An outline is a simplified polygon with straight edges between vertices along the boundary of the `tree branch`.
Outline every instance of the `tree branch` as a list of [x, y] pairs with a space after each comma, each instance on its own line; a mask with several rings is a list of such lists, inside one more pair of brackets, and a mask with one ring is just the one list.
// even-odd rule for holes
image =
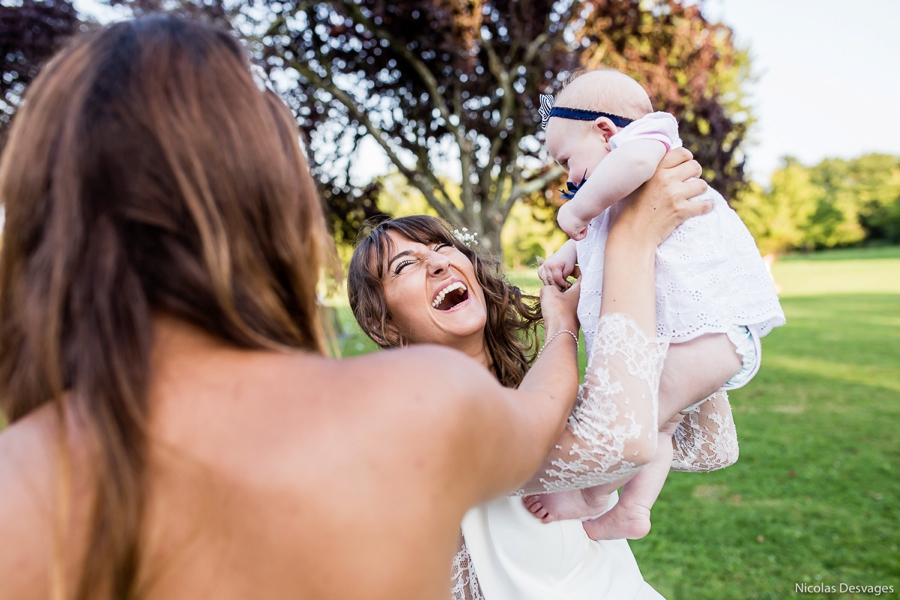
[[[359, 6], [351, 1], [341, 3], [355, 20], [361, 23], [380, 39], [387, 40], [391, 48], [402, 56], [414, 69], [421, 78], [446, 124], [448, 128], [459, 130], [459, 126], [453, 126], [450, 122], [450, 110], [439, 91], [439, 84], [425, 64], [420, 60], [404, 45], [400, 43], [386, 30], [377, 26], [369, 19], [364, 16]], [[460, 138], [457, 131], [457, 138]]]
[[507, 214], [516, 201], [523, 197], [546, 188], [550, 183], [561, 176], [565, 172], [562, 167], [555, 165], [543, 174], [528, 180], [522, 184], [518, 184], [513, 187], [507, 200], [504, 205], [503, 209]]
[[[352, 18], [362, 24], [380, 39], [387, 40], [390, 47], [407, 61], [421, 78], [436, 107], [444, 120], [446, 128], [453, 134], [460, 151], [462, 174], [463, 207], [470, 211], [474, 208], [468, 171], [471, 167], [471, 157], [472, 147], [466, 135], [466, 131], [460, 120], [455, 125], [451, 119], [452, 113], [444, 97], [440, 92], [438, 83], [434, 76], [425, 64], [403, 44], [397, 41], [388, 31], [378, 26], [364, 15], [359, 5], [351, 1], [342, 3]], [[430, 178], [435, 179], [435, 187], [439, 188], [452, 207], [452, 203], [443, 186], [439, 184], [429, 169]], [[458, 117], [462, 115], [461, 100], [456, 107]], [[452, 222], [459, 222], [458, 218]], [[468, 191], [468, 200], [465, 196]], [[469, 164], [465, 164], [467, 159]]]
[[[469, 224], [474, 224], [474, 206], [475, 198], [471, 178], [473, 171], [472, 151], [473, 145], [467, 137], [464, 144], [458, 141], [460, 156], [461, 178], [461, 199], [463, 206], [463, 211]], [[453, 99], [454, 109], [458, 115], [462, 115], [462, 103], [460, 82], [458, 80], [454, 83], [453, 90]]]
[[522, 63], [527, 65], [533, 61], [539, 49], [550, 37], [545, 33], [543, 33], [538, 36], [528, 45]]
[[[500, 122], [502, 127], [506, 128], [506, 122], [514, 110], [515, 102], [515, 91], [512, 86], [512, 79], [507, 70], [502, 67], [502, 63], [493, 47], [482, 37], [482, 43], [488, 56], [488, 66], [492, 74], [496, 77], [503, 92], [503, 97], [501, 101], [501, 115]], [[498, 134], [491, 143], [487, 167], [489, 174], [493, 167], [504, 141]], [[499, 204], [503, 191], [502, 174], [496, 180], [494, 194], [490, 204], [495, 205]], [[510, 160], [510, 164], [514, 165], [518, 157], [517, 139], [509, 140], [510, 146], [513, 150]], [[490, 197], [489, 180], [483, 187], [483, 197], [486, 199]]]
[[[359, 120], [385, 152], [401, 173], [418, 189], [422, 192], [430, 206], [444, 219], [452, 223], [460, 222], [459, 216], [454, 213], [453, 206], [446, 191], [434, 175], [428, 164], [424, 170], [425, 176], [418, 170], [409, 169], [405, 166], [388, 141], [389, 136], [375, 124], [371, 120], [362, 108], [360, 108], [349, 94], [335, 85], [331, 80], [327, 82], [305, 64], [298, 61], [292, 61], [292, 66], [296, 69], [311, 82], [332, 94], [355, 118]], [[448, 202], [441, 202], [434, 193], [438, 191], [446, 198]], [[430, 179], [431, 186], [426, 185], [423, 179]]]

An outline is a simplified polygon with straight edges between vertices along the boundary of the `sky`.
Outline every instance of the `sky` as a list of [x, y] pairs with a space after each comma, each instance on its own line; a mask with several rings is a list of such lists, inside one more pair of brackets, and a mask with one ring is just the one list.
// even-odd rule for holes
[[749, 171], [754, 179], [764, 184], [786, 154], [809, 166], [829, 157], [853, 158], [872, 151], [900, 155], [900, 2], [893, 0], [707, 0], [703, 6], [707, 18], [723, 22], [732, 28], [738, 45], [749, 49], [752, 68], [758, 80], [749, 86], [751, 103], [758, 121], [751, 133], [754, 143], [747, 148]]

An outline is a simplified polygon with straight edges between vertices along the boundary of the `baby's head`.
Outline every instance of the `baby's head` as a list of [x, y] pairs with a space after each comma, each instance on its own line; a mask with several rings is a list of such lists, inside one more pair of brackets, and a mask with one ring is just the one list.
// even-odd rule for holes
[[[632, 120], [638, 119], [652, 112], [649, 96], [639, 83], [627, 75], [613, 69], [605, 69], [586, 72], [572, 79], [556, 96], [553, 106], [607, 113]], [[577, 120], [554, 116], [547, 121], [546, 130], [547, 147], [551, 155], [569, 174], [569, 182], [578, 183], [584, 177], [588, 177], [610, 150], [609, 139], [621, 128], [608, 117], [598, 117], [592, 120]]]

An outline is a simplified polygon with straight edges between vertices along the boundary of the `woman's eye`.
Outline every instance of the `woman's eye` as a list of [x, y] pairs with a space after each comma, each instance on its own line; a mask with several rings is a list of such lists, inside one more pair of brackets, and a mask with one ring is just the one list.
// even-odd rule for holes
[[444, 242], [445, 243], [440, 243], [435, 246], [434, 251], [438, 251], [444, 248], [448, 248], [452, 246], [451, 245], [450, 243]]
[[395, 267], [393, 271], [394, 275], [399, 275], [402, 270], [407, 266], [414, 263], [414, 261], [412, 260], [406, 260], [401, 262]]

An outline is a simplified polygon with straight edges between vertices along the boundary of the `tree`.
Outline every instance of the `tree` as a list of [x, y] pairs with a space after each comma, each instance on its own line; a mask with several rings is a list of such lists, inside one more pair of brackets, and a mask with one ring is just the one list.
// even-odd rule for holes
[[809, 250], [853, 245], [865, 241], [900, 243], [900, 157], [878, 154], [869, 154], [852, 160], [826, 159], [812, 167], [807, 167], [790, 158], [785, 159], [785, 165], [773, 174], [770, 187], [766, 191], [755, 184], [741, 196], [736, 208], [764, 252], [778, 252], [796, 249]]
[[740, 201], [736, 203], [735, 209], [753, 235], [762, 254], [776, 254], [790, 250], [804, 247], [807, 227], [819, 204], [824, 195], [822, 189], [812, 183], [808, 169], [794, 159], [786, 158], [784, 166], [773, 173], [770, 190], [764, 190], [756, 184], [752, 184], [742, 195]]
[[70, 0], [22, 0], [19, 6], [0, 6], [0, 54], [4, 59], [0, 72], [0, 148], [2, 148], [12, 118], [21, 101], [25, 88], [36, 76], [42, 66], [82, 25]]
[[[295, 7], [279, 2], [282, 12], [262, 40], [270, 65], [297, 71], [295, 94], [302, 125], [310, 135], [325, 130], [337, 114], [347, 123], [321, 149], [353, 148], [364, 135], [373, 135], [398, 169], [421, 191], [434, 210], [453, 225], [480, 231], [489, 248], [497, 251], [500, 232], [517, 200], [538, 196], [561, 177], [559, 169], [545, 167], [535, 101], [540, 91], [555, 92], [568, 71], [582, 63], [590, 68], [605, 64], [633, 74], [647, 86], [657, 106], [682, 118], [682, 137], [706, 169], [705, 176], [725, 194], [734, 193], [744, 182], [742, 144], [751, 120], [740, 85], [748, 78], [747, 54], [734, 48], [728, 27], [707, 22], [698, 8], [672, 0], [643, 0], [547, 3], [433, 0], [389, 5], [378, 1], [338, 2], [308, 7], [301, 20]], [[315, 161], [320, 181], [327, 182], [326, 193], [338, 198], [354, 192], [346, 183], [353, 164], [327, 152]], [[459, 161], [460, 196], [450, 195], [434, 172], [443, 164]], [[347, 164], [327, 177], [321, 165]], [[536, 211], [548, 203], [534, 200]]]
[[515, 205], [502, 234], [503, 254], [506, 264], [513, 269], [537, 267], [537, 257], [546, 258], [558, 250], [568, 238], [556, 224], [556, 207], [535, 203], [529, 198]]
[[[547, 167], [538, 140], [537, 89], [575, 65], [564, 41], [566, 4], [544, 0], [531, 2], [436, 0], [393, 3], [377, 0], [320, 3], [267, 2], [274, 16], [262, 40], [266, 64], [285, 73], [296, 85], [287, 86], [302, 128], [309, 136], [314, 170], [328, 197], [353, 193], [347, 181], [354, 169], [353, 150], [364, 136], [372, 136], [395, 166], [451, 226], [479, 231], [486, 249], [499, 251], [500, 230], [517, 200], [546, 187], [561, 171]], [[455, 195], [438, 175], [452, 164], [458, 168], [459, 193]]]
[[[644, 81], [660, 108], [670, 110], [691, 124], [682, 130], [687, 144], [708, 168], [707, 175], [726, 192], [743, 180], [740, 146], [749, 121], [740, 85], [746, 78], [746, 56], [733, 48], [728, 28], [708, 23], [697, 7], [686, 7], [676, 0], [418, 0], [391, 2], [384, 0], [257, 0], [251, 3], [225, 3], [221, 0], [109, 0], [142, 11], [164, 9], [203, 15], [228, 23], [249, 39], [251, 52], [263, 63], [294, 111], [307, 140], [311, 167], [327, 204], [338, 242], [352, 237], [360, 220], [378, 212], [379, 189], [352, 181], [363, 159], [356, 150], [365, 137], [375, 140], [393, 164], [425, 198], [431, 208], [454, 227], [478, 231], [487, 249], [500, 250], [500, 233], [515, 204], [526, 197], [538, 212], [555, 206], [554, 192], [563, 171], [548, 161], [539, 124], [538, 93], [554, 93], [572, 70], [584, 64], [616, 66]], [[452, 190], [442, 172], [458, 183], [458, 194]]]
[[[567, 10], [579, 0], [419, 0], [397, 3], [381, 0], [259, 0], [225, 6], [221, 14], [250, 41], [251, 50], [265, 64], [280, 91], [288, 100], [307, 139], [311, 168], [331, 214], [338, 241], [350, 236], [358, 220], [377, 212], [377, 188], [364, 190], [350, 181], [359, 161], [356, 150], [363, 137], [370, 136], [436, 212], [453, 226], [480, 231], [485, 247], [499, 252], [500, 231], [516, 200], [543, 189], [562, 172], [547, 165], [535, 135], [539, 126], [537, 90], [576, 65], [565, 40]], [[189, 0], [110, 0], [146, 12], [160, 8], [195, 14], [220, 1]], [[453, 164], [460, 191], [454, 195], [438, 174]]]
[[828, 201], [843, 212], [851, 216], [855, 237], [849, 241], [854, 242], [864, 238], [894, 243], [900, 242], [900, 157], [881, 154], [869, 154], [852, 160], [826, 159], [811, 169], [812, 180], [823, 188]]

